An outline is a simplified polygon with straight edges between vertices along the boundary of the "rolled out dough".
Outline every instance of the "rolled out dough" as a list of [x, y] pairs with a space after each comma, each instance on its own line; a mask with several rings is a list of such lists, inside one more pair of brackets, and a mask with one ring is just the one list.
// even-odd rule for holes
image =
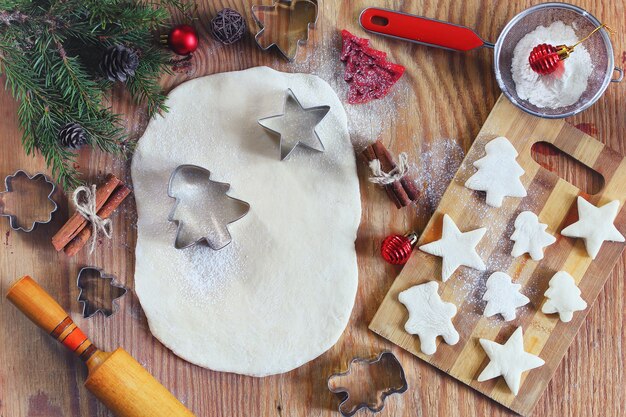
[[[217, 74], [186, 82], [172, 91], [168, 99], [169, 113], [150, 122], [138, 145], [132, 164], [132, 175], [138, 213], [138, 237], [136, 251], [135, 288], [153, 334], [177, 355], [195, 364], [215, 370], [258, 376], [287, 372], [315, 358], [335, 344], [347, 324], [354, 302], [358, 282], [356, 255], [354, 243], [361, 213], [359, 188], [353, 147], [350, 142], [345, 111], [335, 93], [327, 83], [313, 75], [280, 73], [264, 66], [243, 71]], [[228, 195], [250, 203], [250, 211], [245, 217], [229, 226], [233, 242], [219, 252], [203, 245], [181, 250], [174, 249], [175, 225], [166, 221], [174, 200], [167, 196], [168, 180], [173, 170], [180, 164], [194, 164], [209, 169], [213, 180], [231, 184]], [[304, 107], [329, 105], [331, 109], [316, 130], [326, 147], [322, 154], [299, 146], [288, 160], [280, 161], [277, 138], [268, 133], [257, 123], [257, 119], [282, 113], [286, 88], [291, 88]]]

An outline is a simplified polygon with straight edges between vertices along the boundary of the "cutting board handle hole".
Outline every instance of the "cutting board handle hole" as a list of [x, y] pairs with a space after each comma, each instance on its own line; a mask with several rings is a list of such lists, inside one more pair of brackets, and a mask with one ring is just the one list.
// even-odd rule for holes
[[544, 141], [540, 141], [533, 144], [531, 148], [531, 155], [534, 161], [544, 168], [554, 173], [564, 180], [590, 195], [597, 194], [603, 187], [605, 182], [603, 177], [600, 173], [584, 164], [567, 153], [550, 143]]

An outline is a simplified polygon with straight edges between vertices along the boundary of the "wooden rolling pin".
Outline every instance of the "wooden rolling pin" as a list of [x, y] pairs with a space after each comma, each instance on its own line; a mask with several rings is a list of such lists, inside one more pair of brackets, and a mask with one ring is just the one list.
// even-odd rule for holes
[[61, 343], [85, 362], [88, 369], [88, 377], [84, 385], [118, 417], [194, 417], [194, 415], [133, 358], [124, 350], [119, 348], [112, 352], [104, 352], [96, 348], [93, 344], [75, 324], [64, 309], [41, 287], [30, 276], [25, 276], [12, 285], [7, 294], [7, 299], [11, 302], [34, 323]]

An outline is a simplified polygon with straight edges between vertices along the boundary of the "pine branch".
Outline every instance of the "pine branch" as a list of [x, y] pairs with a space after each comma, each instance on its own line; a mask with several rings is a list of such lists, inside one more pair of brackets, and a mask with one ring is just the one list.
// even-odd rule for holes
[[22, 143], [27, 154], [41, 153], [57, 182], [67, 190], [79, 185], [79, 174], [75, 166], [76, 155], [59, 143], [58, 136], [61, 127], [71, 122], [82, 126], [91, 145], [103, 151], [121, 155], [135, 147], [123, 130], [121, 116], [112, 112], [105, 99], [113, 83], [101, 77], [97, 64], [109, 46], [123, 45], [139, 53], [140, 61], [134, 77], [127, 79], [126, 86], [137, 103], [145, 103], [150, 115], [167, 110], [165, 97], [157, 81], [163, 72], [169, 72], [169, 54], [153, 45], [154, 31], [164, 26], [170, 18], [170, 8], [189, 16], [192, 6], [179, 0], [164, 0], [160, 2], [133, 0], [0, 0], [0, 73], [6, 76], [6, 87], [18, 102], [18, 121], [23, 132]]

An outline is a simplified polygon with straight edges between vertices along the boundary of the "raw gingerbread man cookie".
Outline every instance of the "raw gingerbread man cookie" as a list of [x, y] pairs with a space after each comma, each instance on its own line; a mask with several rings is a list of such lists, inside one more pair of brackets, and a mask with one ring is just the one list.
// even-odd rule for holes
[[405, 324], [405, 329], [408, 333], [417, 335], [419, 337], [421, 350], [424, 354], [430, 355], [436, 353], [436, 340], [437, 336], [442, 336], [445, 342], [450, 345], [456, 344], [459, 340], [459, 335], [450, 319], [455, 316], [457, 309], [454, 304], [442, 301], [438, 293], [438, 282], [432, 281], [426, 283], [414, 286], [400, 293], [397, 299], [406, 306], [410, 316]]
[[505, 196], [518, 197], [524, 197], [528, 194], [519, 178], [525, 173], [524, 169], [517, 163], [516, 158], [518, 154], [515, 148], [506, 137], [497, 137], [489, 142], [485, 147], [486, 155], [472, 164], [479, 170], [466, 181], [465, 186], [471, 190], [486, 191], [486, 203], [493, 207], [501, 207], [503, 200]]
[[561, 231], [562, 236], [574, 237], [578, 237], [584, 240], [587, 252], [592, 259], [595, 259], [604, 241], [624, 242], [625, 238], [618, 230], [613, 223], [618, 213], [620, 204], [618, 200], [614, 200], [600, 207], [597, 207], [578, 195], [577, 203], [579, 216], [579, 220]]
[[418, 248], [427, 253], [437, 256], [442, 257], [442, 281], [445, 282], [454, 272], [460, 266], [467, 266], [481, 271], [485, 270], [485, 264], [477, 253], [475, 248], [486, 232], [486, 228], [480, 228], [464, 233], [460, 231], [450, 216], [444, 213], [442, 235], [441, 239], [421, 246]]
[[556, 241], [555, 237], [546, 232], [547, 225], [539, 222], [538, 216], [529, 211], [523, 211], [517, 217], [514, 224], [515, 230], [510, 239], [515, 242], [511, 254], [514, 258], [520, 256], [525, 253], [529, 253], [532, 259], [536, 261], [543, 259], [543, 249]]
[[489, 317], [500, 313], [505, 321], [510, 321], [515, 319], [516, 315], [516, 308], [526, 305], [531, 301], [528, 298], [519, 292], [521, 285], [512, 283], [511, 277], [505, 273], [501, 272], [494, 272], [488, 279], [486, 283], [487, 289], [482, 299], [488, 302], [484, 311], [484, 316]]
[[487, 366], [478, 377], [479, 382], [485, 381], [499, 376], [503, 376], [507, 385], [514, 395], [518, 394], [520, 386], [521, 374], [526, 371], [542, 366], [546, 362], [538, 356], [524, 351], [523, 334], [522, 327], [518, 327], [504, 345], [485, 339], [478, 339], [490, 360]]
[[581, 291], [577, 286], [573, 277], [568, 273], [564, 271], [558, 271], [551, 279], [549, 283], [549, 288], [544, 294], [548, 299], [544, 304], [541, 311], [546, 314], [558, 313], [559, 317], [562, 322], [570, 322], [575, 311], [582, 311], [587, 307], [587, 303], [580, 297]]

